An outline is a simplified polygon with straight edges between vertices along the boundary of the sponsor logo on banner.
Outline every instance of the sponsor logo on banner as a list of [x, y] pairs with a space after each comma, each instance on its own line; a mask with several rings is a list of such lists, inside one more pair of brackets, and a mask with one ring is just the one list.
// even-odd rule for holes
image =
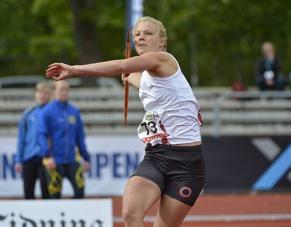
[[[86, 195], [120, 195], [123, 193], [125, 185], [128, 179], [134, 171], [144, 155], [144, 146], [140, 141], [137, 136], [115, 136], [110, 137], [92, 136], [86, 139], [86, 143], [91, 157], [91, 167], [89, 173], [85, 173], [85, 191]], [[22, 182], [20, 174], [15, 173], [14, 168], [15, 163], [14, 158], [16, 150], [17, 138], [0, 138], [0, 196], [23, 196], [22, 186]], [[62, 194], [70, 196], [73, 192], [71, 186], [65, 178]], [[40, 195], [39, 188], [37, 184], [37, 195]]]
[[0, 226], [11, 227], [25, 226], [60, 227], [78, 226], [87, 227], [113, 227], [112, 204], [111, 199], [101, 199], [99, 200], [69, 200], [23, 201], [0, 201]]

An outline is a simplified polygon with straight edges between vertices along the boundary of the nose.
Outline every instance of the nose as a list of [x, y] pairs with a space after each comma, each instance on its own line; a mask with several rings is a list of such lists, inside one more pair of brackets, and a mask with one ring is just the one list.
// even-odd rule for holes
[[144, 36], [143, 33], [141, 33], [138, 38], [139, 41], [144, 40]]

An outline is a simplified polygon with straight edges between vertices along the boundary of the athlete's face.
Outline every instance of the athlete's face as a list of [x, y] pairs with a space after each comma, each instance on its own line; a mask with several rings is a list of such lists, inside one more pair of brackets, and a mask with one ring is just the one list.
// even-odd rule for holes
[[49, 102], [51, 94], [50, 90], [45, 88], [41, 89], [37, 89], [35, 95], [36, 102], [41, 105], [45, 104], [45, 103]]
[[147, 52], [154, 51], [159, 51], [163, 49], [164, 43], [165, 41], [160, 37], [158, 27], [154, 24], [151, 22], [140, 22], [136, 25], [134, 33], [134, 41], [136, 52], [140, 55], [141, 55]]
[[58, 81], [57, 83], [56, 81], [55, 88], [55, 98], [60, 101], [63, 102], [64, 102], [68, 101], [69, 95], [69, 84], [65, 81]]

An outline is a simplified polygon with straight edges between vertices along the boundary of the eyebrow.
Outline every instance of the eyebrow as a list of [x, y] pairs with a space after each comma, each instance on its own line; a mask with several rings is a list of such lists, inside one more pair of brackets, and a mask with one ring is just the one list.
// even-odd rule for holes
[[[148, 30], [143, 30], [143, 32], [155, 32], [152, 30], [146, 29]], [[140, 32], [142, 31], [140, 30], [136, 30], [135, 33]]]

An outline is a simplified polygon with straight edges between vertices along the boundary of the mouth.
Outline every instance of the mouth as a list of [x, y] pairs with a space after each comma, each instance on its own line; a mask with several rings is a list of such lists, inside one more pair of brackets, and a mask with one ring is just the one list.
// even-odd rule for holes
[[144, 44], [139, 44], [136, 46], [141, 47], [146, 47], [148, 45]]

